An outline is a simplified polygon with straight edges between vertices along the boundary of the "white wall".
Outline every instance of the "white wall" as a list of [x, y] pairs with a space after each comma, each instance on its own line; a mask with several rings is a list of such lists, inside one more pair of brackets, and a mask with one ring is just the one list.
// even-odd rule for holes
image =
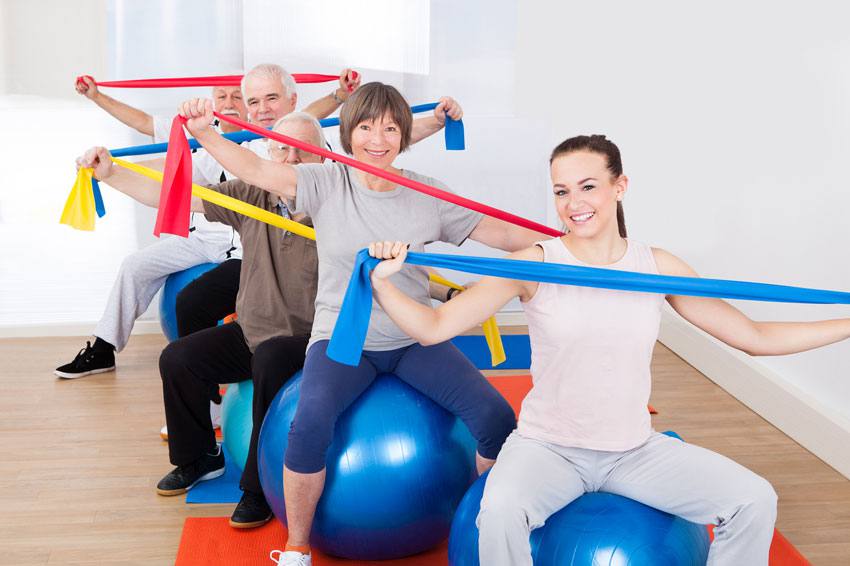
[[6, 79], [0, 82], [0, 94], [31, 94], [51, 97], [72, 98], [76, 94], [68, 89], [76, 76], [83, 73], [100, 74], [106, 69], [106, 52], [103, 48], [103, 42], [106, 32], [106, 10], [107, 0], [77, 0], [70, 2], [59, 0], [41, 0], [34, 2], [15, 0], [0, 0], [0, 36], [3, 73]]
[[[549, 119], [550, 130], [538, 132], [551, 143], [579, 133], [605, 133], [620, 145], [631, 186], [624, 205], [630, 236], [664, 247], [686, 259], [704, 276], [850, 290], [845, 211], [850, 207], [846, 168], [850, 142], [850, 44], [846, 31], [848, 9], [841, 3], [821, 1], [790, 5], [764, 1], [695, 3], [659, 1], [645, 2], [520, 3], [517, 59], [518, 115]], [[775, 374], [850, 419], [850, 342], [802, 355], [758, 359]], [[741, 303], [739, 307], [754, 318], [798, 320], [849, 316], [850, 308]]]

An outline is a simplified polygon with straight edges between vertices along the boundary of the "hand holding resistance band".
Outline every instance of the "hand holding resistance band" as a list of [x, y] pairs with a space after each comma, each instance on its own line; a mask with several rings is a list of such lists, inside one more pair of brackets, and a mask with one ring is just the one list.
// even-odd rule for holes
[[[405, 262], [414, 265], [435, 267], [486, 275], [531, 281], [641, 292], [761, 301], [814, 304], [850, 304], [850, 293], [750, 282], [660, 275], [581, 266], [530, 261], [409, 252]], [[371, 271], [381, 260], [369, 256], [365, 248], [359, 252], [327, 352], [330, 358], [340, 363], [356, 366], [359, 362], [369, 323], [372, 301]]]

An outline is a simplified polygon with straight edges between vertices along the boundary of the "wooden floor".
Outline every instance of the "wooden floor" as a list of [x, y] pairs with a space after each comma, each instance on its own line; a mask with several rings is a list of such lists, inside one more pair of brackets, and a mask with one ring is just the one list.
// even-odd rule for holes
[[[228, 516], [233, 505], [186, 506], [182, 497], [168, 498], [157, 496], [153, 486], [169, 468], [166, 446], [157, 434], [164, 421], [156, 360], [165, 340], [158, 336], [136, 336], [119, 358], [118, 371], [68, 382], [52, 376], [53, 367], [70, 360], [82, 344], [82, 338], [0, 339], [0, 355], [3, 365], [0, 381], [0, 564], [21, 566], [35, 564], [91, 565], [120, 564], [173, 564], [186, 516]], [[850, 482], [722, 391], [660, 344], [655, 351], [653, 404], [661, 413], [653, 418], [656, 430], [674, 429], [687, 440], [725, 454], [769, 479], [780, 496], [778, 527], [815, 565], [847, 565], [850, 561]]]

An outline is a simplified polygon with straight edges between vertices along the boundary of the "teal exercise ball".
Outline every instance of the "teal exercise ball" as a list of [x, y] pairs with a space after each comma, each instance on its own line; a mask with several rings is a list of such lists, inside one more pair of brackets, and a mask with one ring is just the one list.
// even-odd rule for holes
[[253, 421], [252, 417], [253, 411], [252, 404], [254, 387], [252, 379], [228, 385], [225, 395], [222, 399], [222, 426], [223, 444], [233, 463], [237, 465], [243, 471], [249, 450]]

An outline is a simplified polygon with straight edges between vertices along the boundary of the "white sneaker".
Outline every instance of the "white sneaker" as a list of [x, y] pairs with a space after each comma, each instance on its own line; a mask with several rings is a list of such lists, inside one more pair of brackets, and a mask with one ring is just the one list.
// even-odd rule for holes
[[210, 414], [212, 423], [214, 429], [221, 429], [222, 411], [222, 404], [217, 404], [211, 401], [210, 404]]
[[[280, 566], [311, 566], [311, 555], [306, 553], [306, 555], [296, 551], [290, 551], [272, 550], [269, 556], [272, 561]], [[277, 552], [277, 558], [274, 556]]]
[[[222, 410], [220, 404], [216, 404], [211, 401], [210, 404], [210, 414], [212, 423], [214, 429], [221, 429], [221, 414]], [[167, 441], [168, 439], [168, 434], [167, 425], [163, 425], [160, 431], [160, 436], [162, 440]]]

